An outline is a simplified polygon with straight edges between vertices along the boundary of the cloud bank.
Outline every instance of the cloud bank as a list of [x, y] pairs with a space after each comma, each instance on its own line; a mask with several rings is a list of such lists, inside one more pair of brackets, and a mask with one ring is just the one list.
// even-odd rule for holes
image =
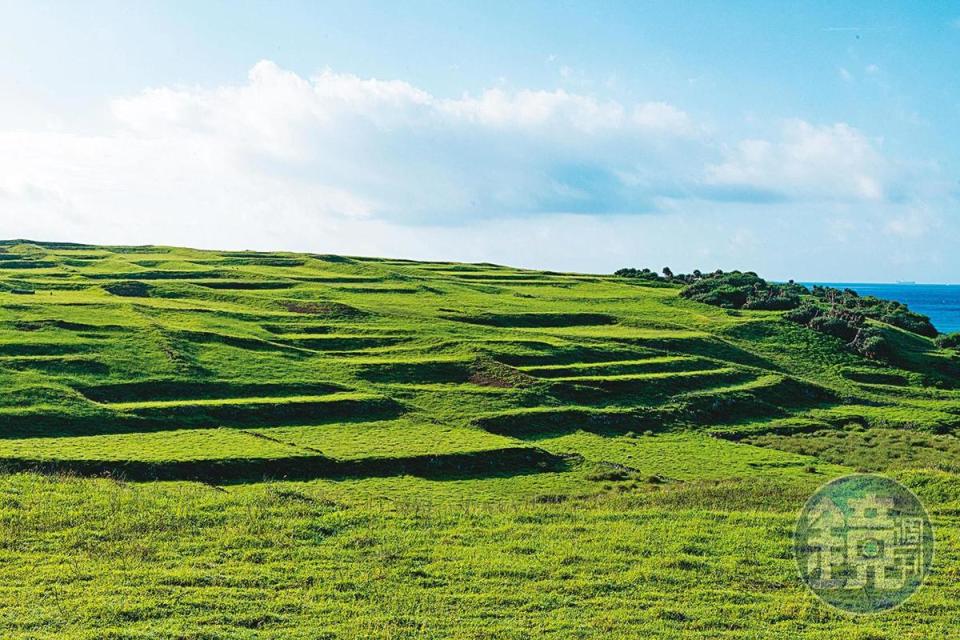
[[[882, 142], [845, 123], [818, 124], [787, 119], [770, 136], [730, 141], [676, 106], [658, 101], [627, 104], [571, 92], [493, 89], [453, 98], [437, 96], [403, 81], [367, 79], [326, 71], [308, 79], [263, 60], [251, 69], [245, 83], [215, 87], [160, 87], [109, 102], [110, 126], [94, 135], [65, 131], [0, 131], [0, 235], [110, 242], [162, 242], [201, 246], [233, 246], [373, 252], [418, 256], [447, 247], [446, 257], [523, 259], [491, 249], [479, 256], [464, 248], [517, 229], [558, 249], [544, 266], [581, 266], [561, 261], [563, 248], [555, 232], [537, 234], [536, 229], [558, 224], [609, 229], [645, 229], [651, 241], [668, 230], [641, 220], [760, 205], [793, 212], [816, 206], [822, 229], [851, 216], [850, 207], [869, 207], [881, 217], [870, 222], [877, 234], [912, 236], [936, 225], [936, 216], [895, 209], [906, 197], [907, 171], [884, 154]], [[756, 233], [732, 228], [724, 231], [739, 248]], [[635, 222], [596, 226], [601, 217]]]

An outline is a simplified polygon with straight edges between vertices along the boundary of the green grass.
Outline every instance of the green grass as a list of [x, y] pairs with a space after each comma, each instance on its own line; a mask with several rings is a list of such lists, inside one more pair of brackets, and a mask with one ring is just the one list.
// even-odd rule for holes
[[463, 427], [444, 427], [434, 424], [417, 422], [405, 419], [399, 419], [394, 421], [298, 427], [283, 427], [260, 429], [252, 431], [296, 447], [303, 447], [322, 452], [335, 458], [347, 460], [368, 457], [399, 457], [424, 454], [441, 455], [462, 452], [488, 451], [516, 446], [515, 441], [480, 430]]
[[[678, 298], [679, 288], [598, 275], [527, 271], [498, 266], [282, 253], [218, 252], [162, 247], [105, 247], [11, 242], [0, 243], [0, 605], [0, 638], [742, 638], [949, 638], [960, 618], [956, 569], [960, 506], [960, 378], [955, 357], [926, 339], [889, 328], [897, 353], [890, 363], [873, 363], [843, 349], [837, 340], [781, 319], [777, 312], [732, 312]], [[795, 514], [819, 483], [857, 469], [894, 473], [919, 493], [936, 521], [938, 548], [931, 584], [902, 607], [874, 619], [853, 619], [826, 609], [798, 583], [790, 549]]]
[[239, 458], [260, 458], [285, 457], [298, 450], [283, 444], [264, 440], [242, 430], [219, 428], [207, 429], [174, 430], [155, 433], [122, 434], [118, 435], [6, 440], [0, 446], [4, 458], [25, 458], [41, 460], [85, 460], [89, 459], [122, 461], [134, 459], [146, 461], [197, 460]]
[[[680, 484], [555, 503], [534, 497], [522, 500], [524, 486], [513, 486], [513, 501], [426, 503], [437, 489], [423, 481], [394, 481], [403, 499], [357, 500], [352, 493], [385, 494], [379, 485], [365, 487], [283, 482], [232, 488], [226, 493], [190, 483], [127, 485], [111, 481], [12, 476], [5, 481], [0, 518], [0, 585], [7, 636], [42, 638], [418, 638], [639, 637], [900, 638], [949, 637], [955, 629], [957, 602], [955, 518], [937, 517], [943, 570], [909, 603], [892, 614], [863, 619], [824, 610], [796, 581], [790, 550], [794, 513], [783, 507], [806, 497], [800, 487], [763, 481]], [[440, 492], [470, 494], [486, 481], [468, 481]]]
[[844, 469], [833, 464], [814, 465], [808, 455], [799, 455], [771, 449], [716, 441], [710, 437], [699, 433], [635, 434], [625, 437], [615, 438], [579, 431], [572, 434], [538, 440], [537, 445], [551, 451], [580, 453], [589, 460], [626, 469], [642, 479], [656, 476], [665, 481], [772, 477], [777, 478], [792, 477], [798, 474], [825, 474], [820, 477], [829, 477], [842, 473]]

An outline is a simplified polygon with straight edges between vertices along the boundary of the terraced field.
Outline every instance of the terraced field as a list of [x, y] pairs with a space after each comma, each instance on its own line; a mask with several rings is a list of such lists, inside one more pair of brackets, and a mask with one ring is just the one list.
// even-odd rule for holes
[[[456, 637], [925, 637], [953, 633], [960, 618], [955, 577], [960, 462], [960, 377], [956, 355], [921, 337], [885, 326], [898, 348], [895, 360], [881, 365], [844, 350], [837, 340], [783, 320], [777, 312], [730, 311], [684, 300], [675, 287], [605, 276], [528, 271], [496, 266], [278, 253], [215, 252], [159, 247], [107, 247], [10, 241], [0, 244], [0, 465], [7, 471], [0, 482], [0, 626], [3, 637], [179, 638]], [[797, 582], [789, 554], [791, 521], [808, 493], [825, 480], [858, 468], [895, 473], [924, 497], [941, 534], [933, 585], [895, 612], [870, 623], [847, 618], [820, 606]]]

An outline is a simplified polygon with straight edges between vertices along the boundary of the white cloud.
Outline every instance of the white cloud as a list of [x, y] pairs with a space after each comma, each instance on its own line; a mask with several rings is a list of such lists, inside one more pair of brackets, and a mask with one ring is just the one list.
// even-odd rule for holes
[[[571, 92], [493, 89], [452, 99], [438, 97], [402, 81], [382, 81], [326, 71], [308, 80], [265, 60], [252, 68], [245, 83], [234, 86], [154, 88], [109, 103], [116, 127], [98, 136], [0, 132], [1, 148], [17, 151], [0, 157], [0, 172], [8, 193], [45, 192], [61, 194], [60, 205], [47, 207], [44, 214], [102, 227], [137, 219], [139, 224], [192, 226], [203, 218], [221, 226], [241, 221], [255, 228], [269, 226], [278, 217], [322, 217], [377, 217], [404, 222], [454, 222], [475, 218], [577, 211], [649, 212], [650, 188], [628, 188], [616, 175], [641, 163], [656, 180], [666, 180], [680, 160], [659, 149], [685, 145], [698, 134], [688, 115], [661, 101], [628, 105]], [[34, 210], [28, 199], [15, 210]]]
[[845, 68], [841, 67], [838, 70], [838, 74], [843, 81], [847, 82], [852, 82], [854, 78], [853, 79], [853, 75]]
[[[845, 124], [821, 126], [798, 120], [787, 122], [776, 135], [722, 145], [723, 132], [709, 131], [677, 106], [657, 101], [628, 104], [571, 91], [511, 90], [501, 87], [457, 97], [439, 97], [405, 82], [367, 79], [326, 71], [308, 79], [263, 61], [238, 85], [211, 87], [160, 87], [111, 101], [112, 126], [94, 135], [55, 131], [0, 131], [0, 236], [112, 243], [160, 243], [207, 247], [240, 247], [495, 261], [550, 268], [609, 269], [633, 263], [657, 265], [683, 254], [697, 261], [674, 268], [756, 267], [774, 276], [802, 276], [801, 271], [785, 271], [793, 241], [783, 241], [771, 255], [770, 237], [790, 238], [780, 225], [806, 215], [809, 243], [828, 233], [829, 219], [862, 220], [857, 206], [881, 210], [871, 224], [873, 246], [911, 241], [919, 224], [905, 205], [890, 202], [904, 180], [899, 166], [883, 155], [880, 142]], [[741, 202], [772, 202], [762, 222]], [[848, 238], [866, 237], [863, 229], [853, 226]], [[942, 233], [936, 237], [953, 243], [956, 234]]]
[[885, 191], [894, 174], [893, 167], [879, 150], [880, 141], [870, 139], [856, 129], [843, 123], [826, 126], [817, 126], [801, 120], [790, 120], [783, 125], [780, 139], [775, 141], [759, 139], [744, 140], [728, 152], [725, 162], [708, 166], [706, 182], [710, 185], [754, 191], [771, 197], [795, 200], [855, 200], [878, 201], [885, 197]]

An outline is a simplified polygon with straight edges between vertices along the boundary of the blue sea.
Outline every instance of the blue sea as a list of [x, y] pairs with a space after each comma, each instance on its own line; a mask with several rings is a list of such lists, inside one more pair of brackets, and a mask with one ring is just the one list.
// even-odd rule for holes
[[[816, 283], [837, 288], [849, 288], [862, 295], [870, 295], [880, 298], [896, 300], [906, 304], [912, 310], [928, 316], [939, 331], [945, 333], [960, 332], [960, 285], [940, 284], [887, 284], [865, 283]], [[815, 283], [804, 283], [809, 286]]]

